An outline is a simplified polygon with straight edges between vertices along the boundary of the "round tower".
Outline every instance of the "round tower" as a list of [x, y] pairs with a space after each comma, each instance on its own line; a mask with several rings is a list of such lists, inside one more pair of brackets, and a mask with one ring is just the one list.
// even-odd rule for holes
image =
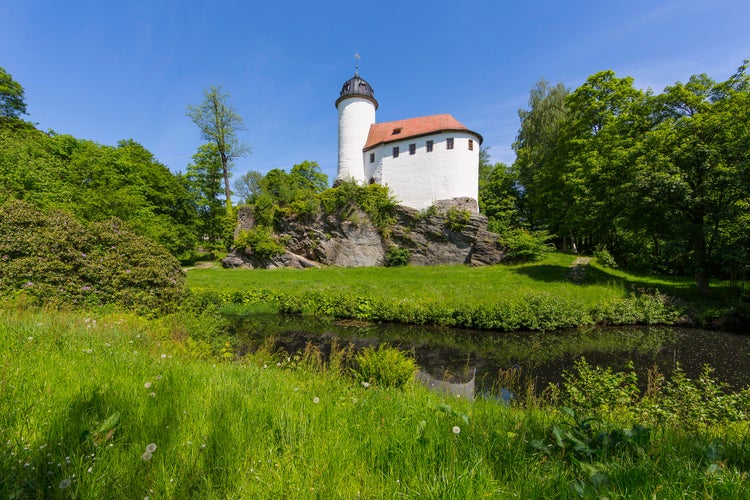
[[340, 95], [335, 104], [338, 111], [338, 158], [337, 181], [353, 179], [361, 183], [365, 181], [363, 149], [367, 139], [371, 125], [375, 123], [375, 115], [378, 105], [371, 86], [355, 72], [355, 76], [344, 83]]

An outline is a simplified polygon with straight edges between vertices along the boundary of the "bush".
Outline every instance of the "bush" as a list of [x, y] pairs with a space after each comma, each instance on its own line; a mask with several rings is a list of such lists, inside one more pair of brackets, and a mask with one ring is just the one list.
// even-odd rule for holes
[[360, 353], [355, 358], [358, 367], [355, 371], [358, 378], [364, 383], [368, 383], [386, 387], [403, 388], [413, 381], [418, 370], [415, 360], [401, 351], [382, 343], [377, 349], [370, 347], [366, 348]]
[[614, 258], [607, 249], [606, 247], [602, 246], [597, 246], [594, 252], [594, 256], [597, 260], [599, 264], [605, 267], [613, 269], [617, 269], [618, 267], [616, 262]]
[[87, 305], [116, 304], [149, 312], [153, 309], [165, 310], [171, 308], [183, 294], [185, 278], [178, 261], [159, 245], [134, 233], [119, 219], [87, 224], [77, 222], [68, 212], [56, 211], [45, 213], [22, 201], [12, 200], [5, 203], [0, 210], [0, 295], [11, 296], [22, 294], [32, 297], [44, 303], [66, 304], [74, 307]]
[[353, 181], [343, 181], [335, 187], [318, 194], [322, 209], [330, 214], [343, 212], [354, 207], [358, 207], [367, 214], [373, 224], [382, 232], [386, 232], [395, 222], [395, 210], [398, 201], [390, 194], [388, 187], [377, 184], [362, 186]]
[[463, 230], [469, 222], [471, 214], [468, 210], [464, 210], [454, 207], [450, 207], [446, 214], [447, 224], [451, 231], [455, 232], [459, 232]]
[[407, 249], [396, 247], [398, 246], [390, 246], [386, 254], [386, 260], [385, 265], [388, 267], [396, 267], [405, 266], [409, 264], [411, 256], [411, 251]]
[[257, 226], [249, 230], [241, 231], [239, 235], [235, 240], [235, 246], [239, 248], [249, 248], [254, 256], [261, 258], [270, 258], [281, 255], [285, 252], [285, 248], [275, 237], [271, 228], [261, 226]]
[[552, 236], [546, 231], [535, 231], [531, 232], [521, 228], [515, 228], [502, 233], [499, 239], [500, 243], [507, 248], [506, 262], [510, 263], [533, 262], [541, 260], [550, 252], [555, 249], [550, 242]]

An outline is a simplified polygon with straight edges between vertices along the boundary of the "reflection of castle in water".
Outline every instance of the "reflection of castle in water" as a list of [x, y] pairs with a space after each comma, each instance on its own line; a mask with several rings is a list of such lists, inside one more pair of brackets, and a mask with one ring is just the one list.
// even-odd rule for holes
[[454, 379], [444, 379], [437, 378], [424, 371], [420, 370], [417, 375], [417, 380], [424, 384], [432, 390], [472, 401], [474, 397], [476, 374], [476, 369], [471, 370], [471, 379], [465, 382], [459, 382]]

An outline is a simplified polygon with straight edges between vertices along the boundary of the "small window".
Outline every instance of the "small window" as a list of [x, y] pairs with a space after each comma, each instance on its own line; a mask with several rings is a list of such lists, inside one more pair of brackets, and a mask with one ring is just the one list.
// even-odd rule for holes
[[426, 151], [428, 152], [432, 152], [433, 150], [433, 142], [432, 140], [428, 140], [427, 142], [426, 140]]
[[369, 161], [370, 163], [374, 163], [375, 157], [374, 153], [370, 153], [369, 157]]
[[399, 154], [399, 147], [397, 146], [395, 147], [393, 147], [393, 156], [394, 158], [398, 158]]
[[447, 138], [446, 141], [446, 147], [448, 150], [452, 150], [454, 147], [454, 138]]
[[392, 132], [392, 135], [397, 135], [401, 133], [402, 129], [402, 128], [398, 127], [400, 128], [394, 128]]
[[409, 144], [409, 153], [410, 155], [414, 155], [416, 151], [416, 144]]
[[473, 141], [474, 140], [470, 139], [468, 141], [468, 149], [471, 151], [473, 151], [474, 147]]

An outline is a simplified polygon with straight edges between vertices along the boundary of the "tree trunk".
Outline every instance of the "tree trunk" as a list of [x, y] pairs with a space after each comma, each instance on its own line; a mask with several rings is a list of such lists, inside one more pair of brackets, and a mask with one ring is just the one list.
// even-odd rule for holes
[[228, 162], [228, 158], [225, 152], [221, 151], [221, 155], [223, 174], [225, 191], [226, 201], [226, 206], [227, 210], [231, 209], [232, 205], [231, 200], [231, 193], [229, 181]]

